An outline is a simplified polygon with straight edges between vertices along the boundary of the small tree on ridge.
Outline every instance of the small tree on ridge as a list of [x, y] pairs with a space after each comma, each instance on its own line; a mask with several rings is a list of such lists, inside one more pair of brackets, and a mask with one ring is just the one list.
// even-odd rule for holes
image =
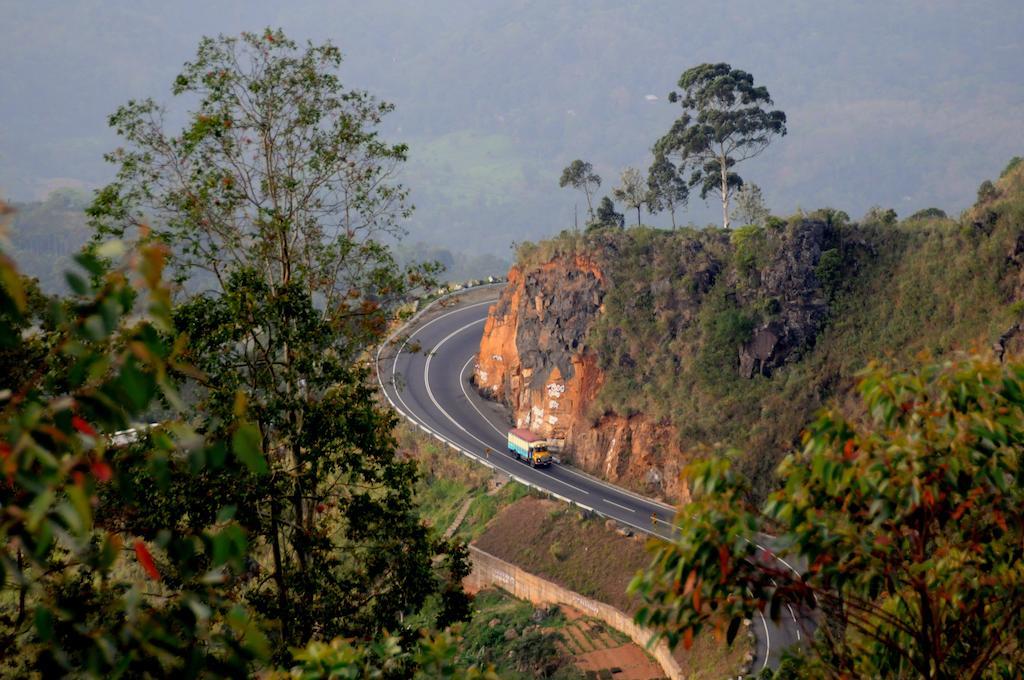
[[601, 177], [594, 172], [591, 163], [576, 159], [563, 170], [559, 183], [560, 188], [569, 186], [582, 191], [586, 197], [588, 208], [588, 215], [592, 221], [594, 217], [592, 202], [592, 194], [601, 186]]

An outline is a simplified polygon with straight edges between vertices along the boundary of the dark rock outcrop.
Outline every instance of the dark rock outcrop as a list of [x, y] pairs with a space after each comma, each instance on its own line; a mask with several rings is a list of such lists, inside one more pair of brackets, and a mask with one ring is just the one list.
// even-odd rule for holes
[[756, 374], [767, 375], [788, 361], [799, 358], [803, 350], [810, 347], [828, 317], [828, 302], [816, 272], [822, 253], [831, 243], [833, 236], [827, 225], [820, 221], [805, 221], [793, 228], [770, 263], [760, 271], [760, 285], [755, 293], [759, 296], [776, 302], [771, 319], [754, 328], [751, 338], [739, 350], [739, 370], [743, 377], [750, 378]]

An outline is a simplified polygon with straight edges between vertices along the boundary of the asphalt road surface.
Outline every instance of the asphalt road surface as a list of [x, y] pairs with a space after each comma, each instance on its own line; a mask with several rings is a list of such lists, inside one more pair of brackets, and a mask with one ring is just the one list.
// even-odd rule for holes
[[[495, 287], [493, 296], [480, 301], [481, 291], [474, 293], [475, 301], [448, 300], [446, 305], [427, 307], [399, 332], [407, 334], [398, 346], [383, 346], [377, 357], [379, 383], [392, 406], [413, 424], [459, 452], [484, 465], [505, 472], [518, 481], [541, 490], [558, 499], [612, 519], [639, 532], [671, 539], [674, 508], [585, 474], [564, 463], [535, 469], [510, 456], [506, 449], [506, 435], [512, 421], [506, 408], [480, 397], [470, 383], [488, 309], [501, 290]], [[759, 613], [751, 623], [756, 641], [752, 674], [766, 667], [777, 667], [784, 649], [803, 640], [808, 623], [790, 609], [776, 623]], [[419, 345], [419, 351], [407, 351]]]

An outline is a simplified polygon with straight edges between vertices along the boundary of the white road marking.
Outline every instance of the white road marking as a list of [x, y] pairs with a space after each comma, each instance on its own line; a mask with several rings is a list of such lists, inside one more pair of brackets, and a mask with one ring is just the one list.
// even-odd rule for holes
[[770, 643], [771, 638], [767, 622], [762, 612], [757, 612], [761, 619], [765, 630], [766, 650], [765, 657], [762, 664], [761, 671], [767, 666], [770, 655], [771, 641]]
[[[476, 405], [466, 389], [463, 378], [467, 368], [477, 354], [471, 354], [459, 372], [458, 381], [464, 396], [470, 405], [487, 425], [491, 427], [499, 435], [504, 437], [508, 434], [495, 426]], [[625, 494], [654, 506], [669, 508], [675, 510], [672, 507], [644, 498], [592, 477], [575, 472], [570, 468], [563, 467], [559, 468], [565, 472], [598, 484], [611, 490]], [[634, 512], [636, 510], [607, 501], [618, 507]], [[578, 490], [578, 488], [560, 480], [554, 480]], [[658, 519], [670, 526], [671, 522]]]
[[[490, 300], [473, 304], [442, 314], [419, 327], [403, 341], [396, 354], [393, 362], [391, 378], [391, 383], [395, 390], [395, 394], [408, 414], [413, 412], [403, 398], [400, 391], [395, 383], [395, 379], [398, 374], [397, 364], [399, 359], [410, 340], [426, 328], [440, 320], [457, 313], [480, 306], [493, 304], [494, 300]], [[380, 378], [379, 365], [378, 367], [378, 379], [383, 389], [383, 384]], [[378, 350], [378, 362], [379, 358], [380, 349]]]
[[[482, 323], [486, 319], [479, 319], [465, 325], [451, 333], [440, 341], [428, 352], [423, 373], [423, 380], [429, 398], [433, 404], [446, 418], [467, 435], [485, 447], [493, 449], [491, 445], [470, 432], [446, 410], [438, 402], [430, 386], [429, 371], [433, 357], [441, 346], [460, 333], [477, 324]], [[546, 476], [553, 481], [575, 490], [585, 495], [589, 495], [589, 492], [585, 490], [549, 475]]]
[[635, 513], [636, 511], [635, 509], [624, 506], [617, 503], [608, 499], [601, 499], [605, 502], [609, 504], [624, 510]]
[[478, 407], [474, 403], [466, 389], [463, 379], [466, 369], [477, 355], [472, 353], [463, 366], [459, 374], [459, 384], [465, 397], [472, 407], [489, 426], [499, 435], [503, 437], [507, 436], [507, 432], [504, 432], [492, 423]]

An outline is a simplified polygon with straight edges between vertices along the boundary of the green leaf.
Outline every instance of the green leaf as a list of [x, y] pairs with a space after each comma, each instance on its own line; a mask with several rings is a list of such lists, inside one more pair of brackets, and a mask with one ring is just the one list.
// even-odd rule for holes
[[227, 505], [219, 509], [216, 520], [218, 524], [225, 523], [234, 518], [237, 508], [235, 505]]
[[77, 517], [79, 526], [74, 528], [83, 533], [90, 531], [92, 527], [92, 516], [90, 502], [83, 487], [76, 485], [67, 486], [67, 493], [74, 511], [74, 513]]
[[76, 294], [81, 296], [85, 296], [91, 294], [90, 286], [84, 277], [74, 272], [69, 271], [65, 273], [65, 278], [70, 289]]
[[142, 411], [149, 404], [156, 392], [156, 383], [153, 377], [149, 374], [139, 370], [137, 362], [133, 359], [129, 359], [122, 369], [119, 379], [121, 386], [128, 397], [132, 408], [136, 412]]
[[259, 430], [256, 426], [250, 423], [245, 423], [237, 428], [232, 438], [232, 448], [238, 459], [252, 472], [259, 475], [265, 474], [268, 469], [266, 461], [261, 449], [261, 438]]
[[51, 612], [45, 607], [40, 605], [36, 608], [34, 616], [34, 622], [37, 634], [41, 642], [45, 643], [50, 641], [53, 636], [53, 617]]
[[40, 523], [43, 518], [49, 510], [55, 498], [54, 490], [48, 489], [35, 498], [28, 507], [27, 528], [33, 532], [37, 530]]

